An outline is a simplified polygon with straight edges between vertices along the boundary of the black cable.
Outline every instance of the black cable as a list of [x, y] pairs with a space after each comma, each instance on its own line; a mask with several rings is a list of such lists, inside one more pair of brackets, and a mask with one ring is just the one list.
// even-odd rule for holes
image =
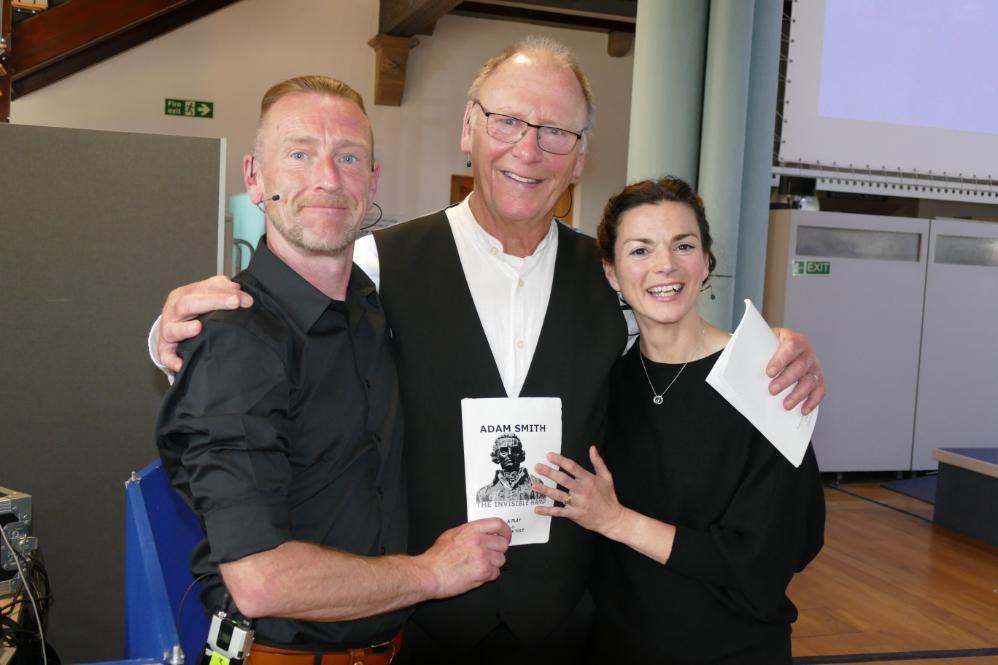
[[[21, 605], [22, 611], [33, 611], [28, 605], [26, 589], [22, 586], [0, 612], [0, 643], [25, 652], [34, 649], [39, 641], [39, 631], [34, 627], [15, 622], [12, 617]], [[24, 565], [27, 578], [37, 604], [37, 614], [43, 629], [47, 627], [47, 617], [53, 598], [51, 591], [48, 573], [40, 550], [34, 550], [28, 559], [17, 549], [14, 553]]]
[[371, 205], [377, 208], [378, 212], [378, 217], [372, 222], [365, 224], [360, 227], [360, 232], [371, 228], [376, 225], [382, 220], [383, 216], [383, 211], [381, 207], [378, 203], [372, 201]]
[[[53, 599], [47, 570], [44, 565], [40, 550], [36, 550], [30, 554], [30, 559], [25, 558], [19, 551], [17, 555], [25, 567], [27, 577], [31, 580], [31, 590], [38, 605], [43, 627], [47, 627], [47, 616], [49, 608]], [[16, 601], [19, 605], [25, 602], [24, 593], [19, 593], [20, 599]]]
[[573, 202], [574, 196], [569, 196], [568, 203], [569, 203], [567, 211], [564, 213], [559, 215], [556, 210], [554, 212], [554, 217], [562, 220], [566, 217], [572, 212], [574, 200]]
[[32, 582], [22, 568], [18, 558], [26, 561], [17, 548], [16, 549], [8, 538], [3, 526], [0, 526], [0, 539], [2, 539], [8, 550], [14, 554], [15, 565], [22, 582], [24, 591], [30, 601], [35, 614], [35, 618], [38, 629], [38, 640], [41, 646], [43, 665], [48, 665], [47, 653], [45, 647], [44, 629], [42, 623], [40, 612], [38, 608], [38, 603], [32, 593]]
[[32, 552], [28, 561], [28, 566], [30, 571], [29, 575], [32, 579], [32, 586], [36, 600], [41, 606], [40, 610], [43, 626], [47, 629], [47, 617], [49, 609], [53, 600], [51, 589], [49, 576], [46, 569], [41, 551], [36, 549]]
[[185, 603], [190, 592], [199, 582], [210, 575], [212, 573], [205, 573], [192, 580], [185, 591], [180, 602], [175, 620], [175, 626], [178, 638], [180, 634], [180, 621], [182, 617], [182, 614]]

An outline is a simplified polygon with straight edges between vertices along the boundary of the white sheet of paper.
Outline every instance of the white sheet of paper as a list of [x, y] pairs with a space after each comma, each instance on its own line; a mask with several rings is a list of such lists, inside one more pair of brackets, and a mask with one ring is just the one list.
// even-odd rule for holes
[[778, 339], [769, 326], [749, 300], [745, 299], [746, 310], [740, 323], [706, 379], [709, 384], [760, 431], [795, 467], [799, 467], [811, 438], [816, 421], [818, 409], [805, 416], [799, 403], [791, 412], [783, 408], [783, 400], [793, 387], [789, 387], [777, 396], [770, 395], [768, 388], [770, 379], [766, 374], [766, 365], [778, 347]]
[[[533, 491], [530, 486], [536, 480], [553, 487], [554, 482], [533, 473], [534, 464], [546, 461], [546, 452], [561, 452], [562, 421], [561, 398], [485, 398], [461, 400], [467, 509], [468, 520], [497, 516], [505, 519], [512, 532], [511, 545], [545, 543], [549, 540], [550, 517], [534, 514], [533, 505], [553, 505], [553, 501]], [[495, 462], [492, 454], [499, 440], [499, 447], [517, 447], [510, 437], [515, 437], [521, 443], [523, 459], [514, 463], [509, 461], [510, 452], [504, 449]], [[503, 472], [499, 462], [505, 462], [508, 468]]]

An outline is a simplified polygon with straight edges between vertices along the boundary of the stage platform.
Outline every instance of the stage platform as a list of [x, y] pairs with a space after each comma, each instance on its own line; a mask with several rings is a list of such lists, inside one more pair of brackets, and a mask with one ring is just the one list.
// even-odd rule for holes
[[981, 448], [938, 448], [933, 451], [933, 456], [939, 463], [934, 522], [941, 526], [955, 530], [994, 546], [998, 546], [998, 447]]

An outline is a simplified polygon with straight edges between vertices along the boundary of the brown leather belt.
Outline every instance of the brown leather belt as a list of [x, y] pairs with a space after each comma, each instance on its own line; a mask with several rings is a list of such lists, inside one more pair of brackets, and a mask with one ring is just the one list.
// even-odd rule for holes
[[277, 648], [255, 643], [251, 648], [247, 665], [389, 665], [401, 647], [402, 639], [401, 631], [389, 641], [368, 647], [332, 652], [318, 652]]

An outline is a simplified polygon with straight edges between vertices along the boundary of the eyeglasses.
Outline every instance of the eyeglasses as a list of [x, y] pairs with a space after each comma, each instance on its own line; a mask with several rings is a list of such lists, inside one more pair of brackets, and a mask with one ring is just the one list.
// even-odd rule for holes
[[549, 153], [563, 155], [570, 153], [575, 147], [582, 135], [582, 133], [551, 126], [539, 125], [530, 123], [517, 117], [490, 112], [485, 109], [479, 101], [472, 102], [479, 107], [486, 119], [486, 129], [489, 136], [503, 142], [513, 144], [521, 140], [529, 129], [533, 128], [537, 130], [537, 144], [540, 149]]

